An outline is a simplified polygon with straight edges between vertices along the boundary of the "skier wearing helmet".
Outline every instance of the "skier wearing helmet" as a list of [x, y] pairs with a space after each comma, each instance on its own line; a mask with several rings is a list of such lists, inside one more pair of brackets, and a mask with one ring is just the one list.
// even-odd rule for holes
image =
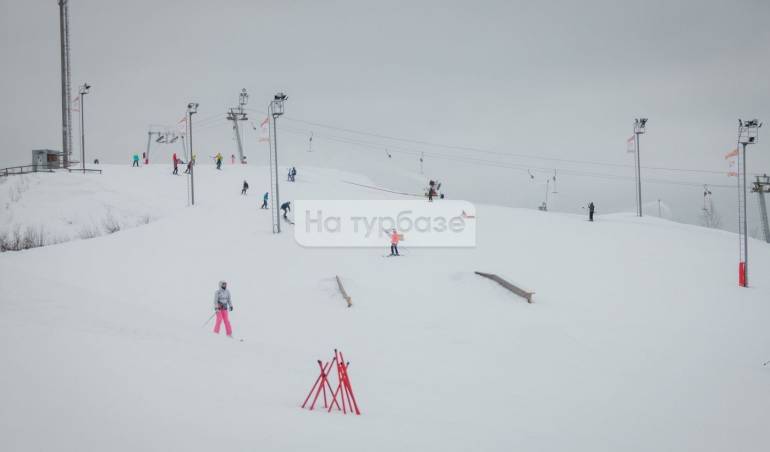
[[226, 281], [219, 281], [219, 287], [215, 293], [214, 300], [214, 307], [216, 315], [216, 321], [214, 329], [214, 333], [219, 334], [222, 322], [224, 322], [227, 336], [232, 338], [232, 330], [228, 312], [234, 310], [231, 301], [231, 296], [228, 290]]

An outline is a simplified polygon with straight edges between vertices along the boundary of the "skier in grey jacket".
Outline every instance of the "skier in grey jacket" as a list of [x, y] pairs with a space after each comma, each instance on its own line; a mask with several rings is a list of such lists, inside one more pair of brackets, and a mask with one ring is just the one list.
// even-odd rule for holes
[[226, 281], [220, 281], [219, 288], [215, 293], [214, 298], [214, 307], [216, 314], [216, 321], [214, 329], [214, 333], [219, 334], [221, 323], [224, 322], [227, 336], [232, 337], [232, 329], [230, 324], [228, 311], [232, 311], [233, 307], [231, 301], [231, 296], [228, 290]]

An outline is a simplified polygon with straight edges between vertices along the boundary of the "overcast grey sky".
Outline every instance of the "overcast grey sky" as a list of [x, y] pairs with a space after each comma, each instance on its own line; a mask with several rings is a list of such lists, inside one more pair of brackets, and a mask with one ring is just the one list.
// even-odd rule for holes
[[[88, 81], [93, 87], [86, 106], [89, 156], [108, 162], [127, 162], [132, 153], [144, 150], [149, 124], [173, 124], [182, 117], [188, 100], [201, 103], [197, 121], [224, 115], [244, 86], [251, 95], [250, 109], [264, 110], [273, 93], [281, 89], [289, 95], [285, 125], [295, 130], [284, 134], [285, 153], [304, 151], [307, 145], [304, 129], [318, 134], [317, 146], [331, 158], [341, 145], [323, 144], [323, 134], [342, 133], [291, 121], [297, 119], [392, 136], [505, 152], [631, 165], [624, 141], [631, 135], [633, 118], [642, 115], [650, 118], [642, 149], [643, 164], [724, 170], [723, 154], [734, 146], [738, 116], [770, 120], [770, 2], [765, 0], [701, 1], [376, 1], [118, 1], [70, 0], [73, 86]], [[29, 163], [31, 148], [61, 148], [58, 8], [56, 0], [0, 1], [0, 83], [4, 107], [0, 113], [0, 166]], [[212, 119], [195, 137], [196, 151], [202, 155], [235, 152], [229, 127]], [[614, 174], [631, 172], [622, 169], [533, 160], [436, 148], [437, 152], [545, 167], [576, 168]], [[770, 173], [770, 128], [767, 137], [751, 150], [750, 170]], [[662, 173], [653, 176], [702, 182], [698, 174]], [[263, 162], [265, 152], [250, 140], [250, 161]], [[731, 183], [725, 178], [711, 178], [711, 183]], [[417, 153], [424, 147], [401, 143]]]

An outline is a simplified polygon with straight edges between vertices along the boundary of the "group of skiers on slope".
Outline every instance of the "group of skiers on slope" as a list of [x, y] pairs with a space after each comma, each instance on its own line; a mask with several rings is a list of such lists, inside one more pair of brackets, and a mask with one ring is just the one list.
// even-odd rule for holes
[[[172, 175], [179, 175], [178, 170], [178, 164], [185, 164], [181, 159], [180, 160], [175, 152], [172, 157], [173, 170]], [[195, 164], [196, 157], [195, 154], [191, 160], [187, 162], [186, 167], [184, 174], [190, 174], [192, 168]]]
[[[287, 213], [291, 210], [290, 206], [291, 202], [284, 202], [279, 208], [283, 211], [283, 217], [288, 220]], [[265, 192], [262, 198], [262, 203], [259, 209], [268, 209], [269, 192]], [[241, 195], [246, 195], [249, 188], [248, 182], [245, 179], [242, 186]]]
[[440, 199], [444, 199], [444, 193], [439, 194], [439, 189], [440, 191], [442, 183], [434, 180], [430, 180], [429, 185], [426, 191], [426, 195], [428, 198], [428, 202], [432, 202], [434, 198], [438, 196]]

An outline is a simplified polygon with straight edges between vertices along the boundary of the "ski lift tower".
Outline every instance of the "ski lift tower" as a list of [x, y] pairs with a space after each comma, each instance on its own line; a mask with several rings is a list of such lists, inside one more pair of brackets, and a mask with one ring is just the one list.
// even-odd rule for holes
[[748, 248], [747, 207], [746, 152], [747, 145], [758, 143], [758, 130], [762, 125], [757, 119], [747, 120], [739, 120], [738, 141], [742, 146], [742, 151], [739, 155], [738, 181], [739, 187], [738, 219], [739, 245], [739, 285], [743, 287], [748, 287]]
[[238, 107], [230, 108], [226, 119], [233, 122], [233, 129], [238, 149], [239, 156], [239, 160], [242, 164], [246, 164], [246, 157], [244, 153], [240, 130], [238, 125], [239, 121], [245, 121], [248, 119], [243, 107], [247, 104], [249, 95], [244, 87], [239, 95], [239, 103]]
[[637, 190], [637, 217], [643, 217], [642, 206], [641, 176], [640, 157], [639, 135], [644, 134], [646, 130], [646, 126], [647, 118], [637, 118], [634, 123], [634, 127], [636, 158], [636, 168]]
[[268, 108], [268, 117], [270, 122], [269, 133], [270, 155], [271, 199], [271, 213], [273, 225], [273, 233], [281, 233], [279, 207], [280, 209], [277, 151], [277, 129], [276, 122], [278, 117], [284, 114], [284, 103], [288, 98], [282, 91], [275, 95]]
[[765, 198], [765, 193], [770, 193], [770, 176], [766, 175], [761, 176], [757, 176], [752, 188], [752, 192], [756, 192], [758, 196], [760, 212], [760, 217], [762, 224], [764, 238], [767, 243], [770, 243], [770, 226]]

